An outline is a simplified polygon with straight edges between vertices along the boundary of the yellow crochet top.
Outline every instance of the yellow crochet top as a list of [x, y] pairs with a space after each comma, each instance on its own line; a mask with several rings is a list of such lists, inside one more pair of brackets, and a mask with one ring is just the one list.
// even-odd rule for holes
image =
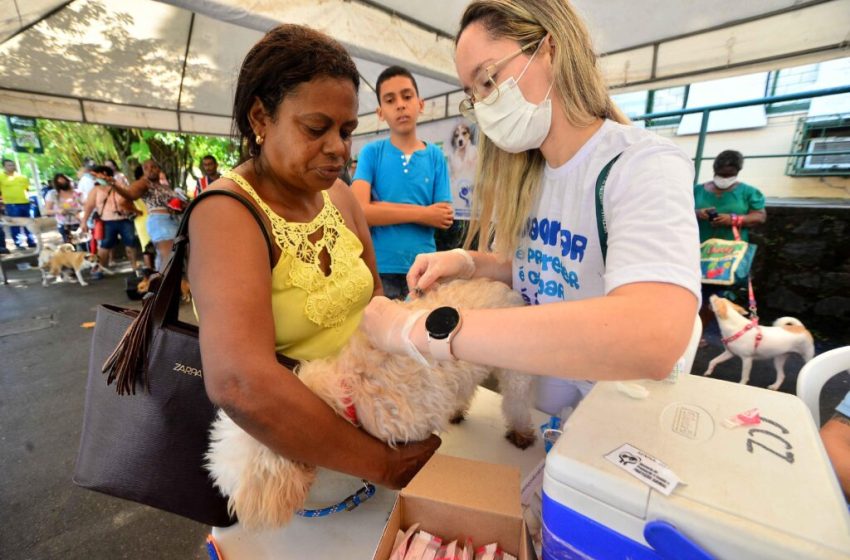
[[[232, 180], [253, 198], [269, 219], [272, 227], [272, 235], [282, 254], [272, 271], [272, 308], [274, 316], [276, 351], [299, 360], [308, 360], [334, 355], [346, 343], [359, 324], [364, 310], [373, 292], [373, 276], [362, 258], [363, 246], [358, 237], [346, 225], [341, 214], [331, 201], [327, 191], [322, 192], [324, 205], [321, 211], [308, 223], [288, 222], [269, 208], [244, 178], [230, 170], [222, 175]], [[326, 276], [320, 267], [319, 255], [326, 250], [330, 257], [330, 274]], [[309, 241], [309, 236], [320, 230], [323, 236], [315, 242]]]

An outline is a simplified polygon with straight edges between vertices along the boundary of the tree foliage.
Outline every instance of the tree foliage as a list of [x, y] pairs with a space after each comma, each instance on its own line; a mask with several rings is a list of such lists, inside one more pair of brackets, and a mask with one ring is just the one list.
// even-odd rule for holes
[[[60, 172], [75, 178], [86, 157], [90, 157], [100, 164], [107, 159], [116, 160], [124, 173], [132, 178], [135, 167], [147, 159], [154, 158], [164, 170], [170, 183], [191, 190], [200, 174], [200, 159], [206, 155], [213, 155], [218, 161], [221, 168], [231, 168], [238, 162], [238, 151], [235, 144], [230, 138], [195, 135], [61, 121], [38, 119], [38, 130], [44, 149], [44, 154], [19, 154], [23, 173], [30, 174], [28, 167], [30, 158], [34, 159], [43, 181]], [[5, 119], [0, 118], [0, 149], [4, 157], [12, 157], [12, 147], [8, 129]]]

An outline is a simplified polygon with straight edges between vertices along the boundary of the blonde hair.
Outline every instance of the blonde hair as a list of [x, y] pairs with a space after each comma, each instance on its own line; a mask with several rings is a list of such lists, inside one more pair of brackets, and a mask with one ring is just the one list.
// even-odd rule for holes
[[[591, 125], [598, 118], [608, 118], [624, 124], [631, 122], [611, 100], [601, 73], [598, 68], [590, 37], [585, 24], [566, 0], [475, 0], [469, 4], [462, 17], [457, 39], [471, 23], [480, 22], [493, 39], [511, 39], [522, 45], [538, 43], [549, 33], [555, 48], [553, 59], [554, 87], [567, 119], [573, 126], [584, 127]], [[468, 249], [477, 235], [479, 249], [488, 250], [492, 239], [495, 251], [505, 258], [510, 258], [518, 245], [532, 207], [538, 196], [545, 161], [539, 149], [513, 154], [501, 150], [482, 134], [480, 139], [476, 186], [473, 192], [472, 218], [465, 243]]]

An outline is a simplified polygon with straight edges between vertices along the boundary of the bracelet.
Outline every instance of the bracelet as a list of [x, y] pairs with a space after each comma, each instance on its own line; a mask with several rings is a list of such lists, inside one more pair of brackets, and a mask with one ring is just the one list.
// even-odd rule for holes
[[732, 213], [731, 216], [731, 220], [732, 224], [730, 224], [734, 227], [738, 227], [739, 228], [743, 226], [743, 216], [740, 216], [736, 214]]

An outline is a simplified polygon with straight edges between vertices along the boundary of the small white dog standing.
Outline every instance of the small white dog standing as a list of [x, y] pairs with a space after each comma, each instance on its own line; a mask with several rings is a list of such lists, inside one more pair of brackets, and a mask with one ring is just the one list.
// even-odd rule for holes
[[[296, 372], [302, 382], [350, 422], [391, 445], [422, 440], [432, 433], [444, 430], [450, 421], [462, 419], [479, 384], [491, 373], [497, 374], [503, 398], [502, 411], [508, 426], [507, 438], [516, 446], [524, 449], [535, 441], [535, 433], [531, 422], [532, 376], [459, 361], [435, 361], [428, 368], [412, 357], [389, 354], [372, 347], [365, 335], [358, 331], [336, 357], [301, 363]], [[207, 467], [216, 485], [228, 499], [229, 508], [236, 513], [242, 526], [247, 529], [264, 529], [285, 525], [296, 510], [302, 508], [316, 475], [316, 467], [291, 461], [275, 453], [245, 432], [222, 410], [212, 425]], [[480, 279], [471, 281], [461, 280], [439, 285], [418, 299], [399, 304], [410, 308], [427, 310], [446, 305], [457, 305], [463, 308], [488, 308], [524, 305], [522, 297], [503, 283]]]
[[742, 359], [742, 375], [740, 383], [747, 385], [754, 359], [773, 359], [777, 376], [775, 382], [767, 388], [776, 391], [785, 379], [784, 365], [789, 353], [798, 353], [806, 363], [814, 357], [814, 345], [812, 335], [797, 318], [789, 317], [782, 317], [773, 322], [773, 326], [761, 326], [744, 316], [746, 312], [742, 307], [716, 295], [712, 295], [709, 300], [719, 324], [725, 347], [725, 351], [710, 361], [704, 375], [710, 376], [717, 365], [737, 356]]

